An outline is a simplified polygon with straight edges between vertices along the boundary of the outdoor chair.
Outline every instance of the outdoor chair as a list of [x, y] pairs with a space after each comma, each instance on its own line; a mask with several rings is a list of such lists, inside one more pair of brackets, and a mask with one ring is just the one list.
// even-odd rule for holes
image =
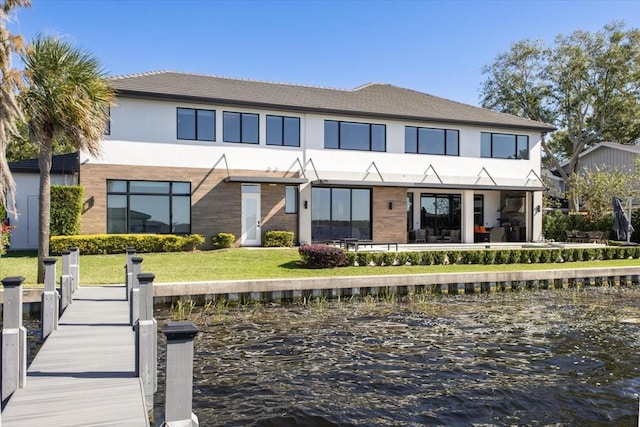
[[416, 229], [415, 232], [415, 243], [426, 243], [427, 233], [425, 229]]
[[493, 227], [490, 231], [489, 237], [489, 241], [492, 242], [501, 242], [505, 241], [505, 237], [506, 231], [504, 227]]

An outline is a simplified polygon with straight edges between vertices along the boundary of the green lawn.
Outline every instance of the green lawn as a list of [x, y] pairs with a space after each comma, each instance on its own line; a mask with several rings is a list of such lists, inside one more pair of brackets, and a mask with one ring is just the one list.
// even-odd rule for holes
[[[638, 259], [582, 262], [555, 264], [454, 265], [422, 266], [355, 267], [314, 270], [301, 268], [297, 249], [228, 249], [213, 251], [139, 254], [143, 259], [142, 270], [156, 274], [156, 282], [170, 282], [268, 278], [323, 277], [366, 275], [493, 271], [534, 270], [569, 268], [627, 266], [638, 266]], [[81, 278], [83, 284], [114, 284], [123, 283], [125, 254], [118, 255], [82, 255], [80, 260]], [[11, 276], [25, 276], [25, 285], [32, 286], [36, 285], [36, 257], [34, 253], [11, 253], [0, 258], [0, 278]], [[61, 273], [61, 259], [58, 257], [57, 274]]]

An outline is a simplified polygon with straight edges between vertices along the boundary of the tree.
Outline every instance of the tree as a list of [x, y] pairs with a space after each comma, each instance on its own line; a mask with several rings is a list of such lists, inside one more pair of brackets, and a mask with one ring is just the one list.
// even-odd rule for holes
[[[23, 122], [17, 123], [18, 134], [13, 136], [10, 140], [8, 145], [6, 148], [6, 159], [8, 163], [37, 158], [39, 151], [38, 146], [33, 144], [29, 138], [27, 125]], [[53, 155], [67, 154], [76, 151], [75, 147], [63, 139], [56, 139], [53, 143]]]
[[63, 137], [77, 149], [87, 151], [92, 155], [98, 155], [100, 151], [100, 143], [108, 116], [109, 107], [113, 99], [113, 91], [106, 80], [104, 71], [98, 60], [90, 54], [74, 47], [66, 41], [55, 37], [37, 36], [22, 56], [24, 64], [25, 88], [20, 98], [27, 121], [31, 141], [39, 147], [40, 186], [39, 193], [39, 219], [38, 282], [42, 283], [44, 279], [44, 271], [43, 260], [49, 253], [50, 217], [50, 173], [54, 139]]
[[15, 204], [15, 184], [7, 163], [6, 151], [10, 136], [18, 134], [16, 123], [21, 120], [23, 116], [16, 99], [16, 91], [20, 82], [19, 72], [12, 68], [12, 56], [14, 52], [21, 52], [23, 44], [21, 35], [13, 35], [6, 29], [5, 24], [8, 20], [10, 12], [17, 6], [30, 7], [30, 0], [6, 0], [0, 4], [0, 112], [0, 206], [12, 213], [16, 213]]
[[[594, 34], [578, 30], [568, 36], [558, 35], [554, 46], [546, 47], [539, 41], [522, 40], [512, 45], [509, 51], [498, 56], [493, 64], [483, 67], [483, 73], [487, 77], [481, 88], [481, 106], [553, 124], [559, 129], [548, 142], [543, 134], [542, 147], [547, 158], [568, 183], [570, 176], [577, 171], [579, 156], [584, 150], [597, 143], [606, 140], [622, 143], [633, 143], [640, 139], [640, 29], [625, 30], [623, 23], [613, 22]], [[563, 161], [568, 161], [567, 167], [560, 167]], [[570, 203], [571, 210], [576, 210], [577, 206]]]
[[629, 171], [611, 170], [595, 167], [593, 170], [589, 169], [581, 171], [579, 174], [572, 174], [570, 177], [570, 187], [567, 196], [577, 204], [581, 201], [583, 205], [583, 209], [587, 212], [591, 220], [596, 221], [604, 214], [612, 210], [612, 205], [611, 200], [613, 195], [619, 196], [622, 200], [626, 200], [630, 197], [635, 197], [638, 193], [638, 187], [635, 185], [638, 181], [638, 170], [629, 174]]

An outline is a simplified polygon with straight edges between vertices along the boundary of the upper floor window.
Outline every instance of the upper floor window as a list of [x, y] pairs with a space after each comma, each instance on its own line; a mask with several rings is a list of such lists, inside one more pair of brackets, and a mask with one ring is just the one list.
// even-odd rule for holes
[[410, 126], [405, 126], [405, 153], [412, 153], [442, 155], [459, 156], [459, 131], [450, 129], [426, 128]]
[[215, 141], [215, 110], [210, 110], [187, 108], [177, 108], [177, 139], [209, 141]]
[[223, 138], [224, 142], [259, 144], [259, 114], [248, 113], [230, 112], [225, 111], [223, 114]]
[[375, 124], [351, 122], [346, 122], [329, 120], [325, 120], [325, 148], [331, 148], [351, 150], [375, 151], [386, 152], [386, 126], [382, 124]]
[[296, 117], [287, 117], [271, 115], [266, 115], [266, 145], [272, 145], [291, 146], [300, 147], [300, 119]]
[[528, 136], [524, 135], [493, 133], [481, 132], [481, 157], [511, 159], [529, 159], [529, 145]]

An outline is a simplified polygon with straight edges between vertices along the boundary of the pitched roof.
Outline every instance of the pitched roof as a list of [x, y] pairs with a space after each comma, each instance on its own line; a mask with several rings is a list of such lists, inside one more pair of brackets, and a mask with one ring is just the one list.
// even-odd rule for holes
[[[78, 152], [60, 155], [52, 155], [52, 162], [51, 173], [60, 174], [70, 174], [79, 172], [79, 161]], [[9, 163], [9, 167], [12, 172], [28, 172], [39, 173], [38, 159], [29, 159], [16, 162]]]
[[[624, 144], [606, 141], [598, 143], [591, 147], [583, 151], [579, 154], [579, 158], [583, 158], [593, 152], [603, 148], [607, 148], [624, 151], [634, 154], [640, 154], [640, 146], [636, 145]], [[564, 167], [568, 165], [570, 161], [566, 160], [560, 166]]]
[[419, 92], [387, 84], [372, 83], [348, 90], [256, 81], [163, 71], [112, 77], [109, 81], [120, 96], [201, 102], [231, 105], [286, 109], [304, 112], [318, 112], [420, 121], [430, 121], [504, 127], [545, 132], [554, 131], [554, 127], [548, 124], [461, 103]]

